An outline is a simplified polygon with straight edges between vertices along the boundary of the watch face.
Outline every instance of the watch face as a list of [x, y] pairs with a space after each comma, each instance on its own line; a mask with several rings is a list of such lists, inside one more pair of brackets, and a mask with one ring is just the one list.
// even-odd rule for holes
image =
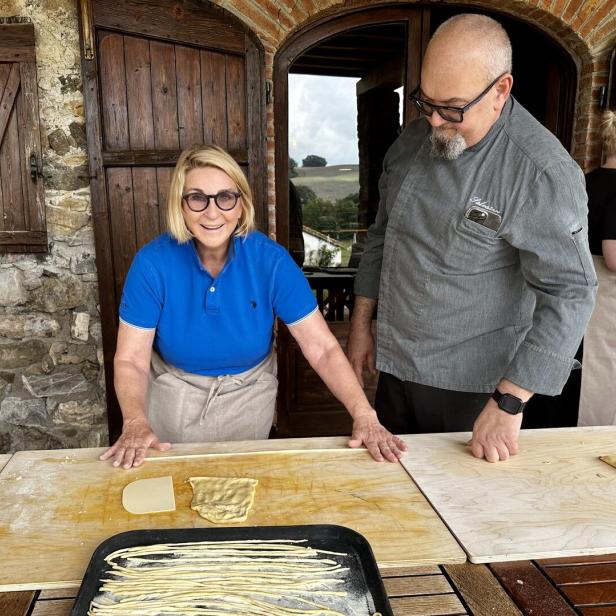
[[503, 394], [498, 403], [498, 407], [510, 414], [516, 414], [520, 412], [523, 408], [523, 402], [518, 398], [510, 394]]

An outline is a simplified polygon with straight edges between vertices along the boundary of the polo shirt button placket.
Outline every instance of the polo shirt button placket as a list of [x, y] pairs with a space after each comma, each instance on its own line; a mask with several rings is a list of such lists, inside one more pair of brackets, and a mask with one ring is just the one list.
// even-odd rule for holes
[[218, 288], [215, 282], [213, 281], [206, 294], [205, 302], [206, 306], [206, 312], [213, 313], [218, 313], [220, 307], [219, 304], [219, 299], [220, 293], [217, 292]]

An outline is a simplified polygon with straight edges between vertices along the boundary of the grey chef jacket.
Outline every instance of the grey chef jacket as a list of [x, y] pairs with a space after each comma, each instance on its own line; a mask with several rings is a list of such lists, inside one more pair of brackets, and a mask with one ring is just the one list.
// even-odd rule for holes
[[[375, 223], [371, 226], [355, 283], [355, 294], [378, 300], [376, 367], [403, 380], [456, 391], [491, 392], [503, 377], [533, 392], [554, 395], [560, 393], [573, 367], [579, 364], [573, 359], [593, 308], [597, 282], [588, 244], [586, 194], [583, 173], [559, 142], [515, 100], [510, 97], [496, 123], [479, 143], [467, 149], [457, 160], [441, 160], [430, 157], [429, 124], [424, 118], [411, 123], [387, 152], [379, 185], [381, 200]], [[499, 226], [494, 230], [464, 217], [473, 205], [502, 218]]]

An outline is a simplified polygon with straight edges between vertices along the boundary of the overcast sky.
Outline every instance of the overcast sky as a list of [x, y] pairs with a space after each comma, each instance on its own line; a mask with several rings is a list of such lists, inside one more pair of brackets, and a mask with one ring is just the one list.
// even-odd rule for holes
[[[293, 74], [289, 74], [289, 154], [301, 167], [302, 161], [309, 153], [324, 157], [329, 165], [358, 164], [357, 133], [356, 78], [333, 77]], [[399, 88], [400, 102], [400, 114], [402, 114], [402, 88]]]
[[357, 111], [355, 85], [359, 79], [289, 74], [289, 155], [301, 166], [301, 160], [311, 153], [324, 157], [329, 165], [358, 164], [357, 135]]

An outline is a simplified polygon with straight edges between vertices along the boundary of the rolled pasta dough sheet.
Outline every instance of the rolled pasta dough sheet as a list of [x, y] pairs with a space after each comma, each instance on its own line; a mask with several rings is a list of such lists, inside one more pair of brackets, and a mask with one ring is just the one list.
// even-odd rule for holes
[[137, 480], [132, 482], [125, 486], [122, 495], [122, 505], [129, 513], [138, 514], [143, 514], [174, 511], [176, 510], [173, 485], [173, 481], [171, 476], [153, 478]]
[[191, 509], [196, 510], [200, 516], [214, 523], [237, 522], [246, 521], [249, 510], [253, 504], [258, 481], [250, 478], [196, 477], [192, 477], [188, 479], [193, 491], [193, 498], [191, 504]]

